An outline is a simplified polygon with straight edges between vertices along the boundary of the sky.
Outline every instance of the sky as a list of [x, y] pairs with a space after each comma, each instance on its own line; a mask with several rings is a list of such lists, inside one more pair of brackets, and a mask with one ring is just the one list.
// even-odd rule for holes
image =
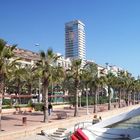
[[[85, 25], [86, 39], [86, 55], [87, 59], [95, 61], [99, 65], [105, 66], [105, 63], [109, 63], [109, 65], [115, 65], [129, 71], [131, 73], [136, 77], [136, 76], [140, 75], [140, 14], [140, 0], [0, 0], [0, 38], [4, 39], [10, 45], [14, 44], [18, 44], [18, 47], [29, 50], [38, 52], [40, 49], [45, 51], [49, 48], [52, 48], [54, 52], [58, 52], [64, 55], [65, 53], [65, 34], [64, 30], [66, 22], [77, 19], [82, 21]], [[40, 44], [38, 46], [34, 44]]]

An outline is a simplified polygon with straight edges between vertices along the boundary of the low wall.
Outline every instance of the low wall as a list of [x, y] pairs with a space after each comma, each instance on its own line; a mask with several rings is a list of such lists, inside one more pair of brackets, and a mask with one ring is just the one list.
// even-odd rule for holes
[[17, 111], [30, 112], [33, 110], [32, 107], [23, 107], [19, 108], [15, 108], [7, 109], [2, 109], [2, 114], [11, 114], [12, 112], [12, 114]]

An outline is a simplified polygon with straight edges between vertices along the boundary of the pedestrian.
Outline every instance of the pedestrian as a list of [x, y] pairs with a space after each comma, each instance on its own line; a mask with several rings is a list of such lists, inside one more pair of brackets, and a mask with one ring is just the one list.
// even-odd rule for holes
[[102, 117], [100, 115], [99, 117], [99, 121], [102, 121]]
[[101, 121], [102, 120], [101, 115], [98, 119], [97, 115], [94, 115], [92, 122], [92, 124], [95, 124]]
[[50, 116], [53, 108], [51, 103], [49, 103], [48, 106], [48, 112], [49, 116]]

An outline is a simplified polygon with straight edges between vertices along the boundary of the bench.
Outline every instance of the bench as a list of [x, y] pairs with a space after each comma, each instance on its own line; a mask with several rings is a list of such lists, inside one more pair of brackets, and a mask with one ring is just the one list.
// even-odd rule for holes
[[56, 114], [58, 118], [58, 119], [67, 118], [67, 113], [65, 112], [61, 112]]

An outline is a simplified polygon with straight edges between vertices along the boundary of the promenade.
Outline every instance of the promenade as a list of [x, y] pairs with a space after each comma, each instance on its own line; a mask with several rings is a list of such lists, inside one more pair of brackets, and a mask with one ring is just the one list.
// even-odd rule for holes
[[[70, 109], [66, 107], [62, 106], [56, 106], [58, 107], [54, 107], [54, 109], [51, 115], [50, 117], [49, 115], [49, 123], [44, 123], [42, 122], [43, 118], [43, 113], [41, 112], [34, 112], [30, 113], [28, 112], [24, 114], [15, 114], [17, 115], [11, 114], [3, 114], [2, 117], [2, 132], [0, 132], [0, 140], [16, 140], [16, 139], [20, 140], [24, 140], [29, 137], [29, 138], [37, 140], [37, 138], [30, 138], [33, 136], [38, 133], [42, 130], [45, 130], [48, 134], [54, 132], [57, 128], [61, 127], [66, 128], [73, 127], [75, 123], [77, 123], [83, 121], [92, 121], [93, 115], [93, 106], [89, 106], [89, 112], [88, 116], [86, 113], [86, 109], [85, 107], [81, 108], [79, 108], [79, 116], [77, 117], [73, 117], [74, 112], [74, 108]], [[107, 109], [101, 111], [97, 113], [96, 114], [102, 117], [103, 120], [111, 117], [115, 115], [129, 111], [135, 108], [140, 107], [140, 104], [136, 104], [138, 105], [134, 105], [127, 107], [120, 108], [120, 109], [112, 107], [113, 108], [109, 111], [105, 110]], [[69, 116], [65, 119], [58, 119], [56, 114], [62, 111], [63, 111], [67, 113], [68, 115]], [[22, 119], [23, 117], [27, 117], [27, 124], [25, 125], [22, 124]], [[107, 107], [106, 105], [105, 109]]]

